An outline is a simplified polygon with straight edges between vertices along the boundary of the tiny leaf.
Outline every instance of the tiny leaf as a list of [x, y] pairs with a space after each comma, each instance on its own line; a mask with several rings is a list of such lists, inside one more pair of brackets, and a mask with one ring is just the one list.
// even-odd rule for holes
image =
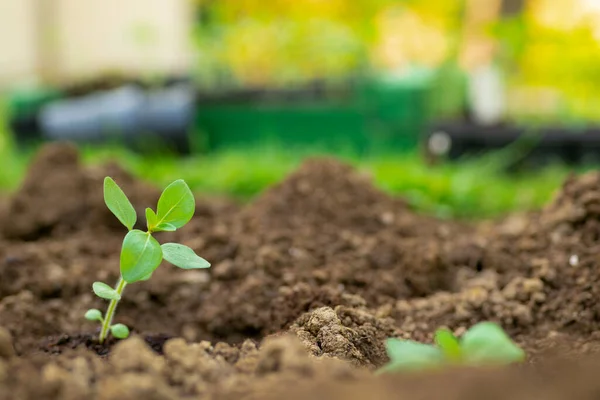
[[158, 232], [159, 231], [164, 231], [171, 232], [176, 230], [177, 229], [174, 225], [167, 223], [161, 223], [161, 224], [155, 227], [154, 226], [154, 231]]
[[146, 213], [147, 227], [149, 231], [153, 231], [154, 227], [156, 227], [157, 221], [158, 223], [158, 218], [155, 213], [151, 208], [146, 208], [145, 213]]
[[129, 330], [127, 326], [119, 323], [120, 324], [115, 324], [110, 327], [110, 330], [112, 334], [115, 338], [122, 339], [126, 339], [129, 335], [130, 334]]
[[507, 364], [515, 362], [522, 362], [525, 358], [525, 352], [515, 344], [499, 325], [491, 322], [482, 322], [471, 327], [461, 338], [461, 347], [466, 364]]
[[99, 297], [109, 300], [119, 300], [122, 298], [117, 291], [113, 288], [106, 284], [102, 282], [94, 282], [92, 286], [94, 293]]
[[88, 309], [84, 316], [87, 320], [94, 321], [98, 321], [103, 322], [103, 317], [101, 311], [100, 311], [96, 309]]
[[127, 283], [131, 283], [142, 280], [150, 275], [160, 264], [162, 260], [162, 252], [161, 247], [157, 240], [149, 233], [138, 230], [131, 230], [125, 237], [123, 242], [120, 259], [120, 266], [122, 277]]
[[444, 355], [448, 361], [461, 361], [462, 353], [459, 341], [452, 332], [447, 329], [438, 329], [435, 334], [435, 341], [438, 347]]
[[132, 229], [135, 224], [137, 219], [137, 215], [133, 206], [125, 194], [112, 178], [106, 177], [104, 181], [104, 201], [111, 212], [118, 218], [120, 222], [130, 230]]
[[440, 350], [433, 346], [413, 341], [390, 338], [386, 340], [386, 349], [391, 362], [380, 369], [378, 373], [425, 369], [439, 366], [443, 361], [443, 356]]
[[189, 187], [182, 179], [175, 181], [165, 188], [158, 201], [157, 209], [158, 225], [165, 223], [171, 224], [176, 228], [180, 228], [190, 221], [195, 210], [195, 199]]
[[210, 264], [209, 262], [195, 254], [195, 252], [190, 248], [184, 245], [176, 243], [166, 243], [162, 245], [163, 256], [165, 260], [178, 267], [184, 269], [196, 269], [209, 268]]

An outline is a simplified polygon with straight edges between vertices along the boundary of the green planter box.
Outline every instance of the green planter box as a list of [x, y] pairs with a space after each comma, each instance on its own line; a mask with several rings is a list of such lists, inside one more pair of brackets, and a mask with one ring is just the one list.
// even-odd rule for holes
[[8, 110], [10, 114], [20, 117], [28, 117], [36, 114], [41, 107], [62, 97], [62, 93], [58, 90], [51, 88], [36, 88], [34, 89], [18, 90], [8, 94]]
[[366, 120], [361, 110], [355, 107], [328, 105], [264, 106], [240, 105], [207, 106], [197, 110], [197, 128], [207, 137], [209, 149], [254, 145], [262, 143], [279, 144], [294, 146], [311, 146], [331, 150], [342, 147], [349, 147], [353, 149], [365, 147], [369, 141], [366, 135]]
[[411, 75], [400, 79], [377, 79], [365, 80], [351, 90], [345, 99], [321, 99], [310, 102], [303, 100], [296, 102], [277, 101], [276, 95], [267, 102], [250, 100], [224, 101], [214, 104], [203, 102], [198, 104], [195, 121], [195, 134], [201, 136], [207, 150], [249, 146], [267, 143], [276, 143], [291, 147], [296, 146], [335, 152], [351, 151], [356, 153], [411, 150], [418, 146], [421, 134], [430, 117], [429, 101], [433, 86], [432, 74], [422, 73], [418, 76]]

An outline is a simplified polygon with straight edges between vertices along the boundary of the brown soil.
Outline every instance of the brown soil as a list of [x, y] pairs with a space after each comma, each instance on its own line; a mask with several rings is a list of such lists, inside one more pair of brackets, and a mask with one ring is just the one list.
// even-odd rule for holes
[[[600, 173], [569, 179], [553, 201], [540, 212], [506, 218], [498, 222], [470, 225], [438, 220], [413, 213], [403, 201], [389, 197], [373, 187], [369, 178], [332, 159], [311, 159], [292, 175], [247, 206], [219, 199], [198, 198], [196, 216], [182, 231], [160, 235], [160, 241], [177, 240], [191, 247], [213, 264], [211, 270], [183, 271], [163, 264], [150, 281], [128, 286], [115, 318], [133, 329], [132, 338], [100, 346], [94, 340], [98, 327], [81, 317], [89, 307], [104, 309], [106, 304], [92, 295], [91, 284], [98, 279], [111, 284], [117, 279], [119, 251], [124, 231], [102, 202], [102, 179], [110, 174], [132, 198], [143, 224], [145, 207], [155, 204], [160, 191], [134, 179], [115, 164], [93, 169], [81, 167], [75, 147], [57, 144], [42, 148], [21, 188], [0, 210], [0, 399], [157, 399], [326, 398], [355, 399], [370, 398], [469, 399], [546, 399], [597, 398], [600, 382], [593, 373], [600, 364], [600, 303], [596, 300], [600, 294]], [[481, 320], [497, 321], [529, 352], [529, 364], [498, 370], [455, 370], [438, 373], [375, 378], [371, 371], [387, 362], [382, 340], [390, 336], [429, 341], [435, 328], [446, 325], [458, 333]], [[298, 391], [290, 395], [290, 384]]]

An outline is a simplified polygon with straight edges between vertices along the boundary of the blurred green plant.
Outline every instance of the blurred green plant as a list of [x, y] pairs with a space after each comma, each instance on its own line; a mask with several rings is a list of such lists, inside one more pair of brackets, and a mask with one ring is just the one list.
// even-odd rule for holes
[[9, 191], [15, 189], [23, 175], [25, 169], [31, 156], [18, 151], [13, 140], [12, 136], [9, 131], [8, 120], [8, 107], [4, 100], [0, 95], [0, 193], [3, 191]]
[[581, 3], [576, 5], [571, 1], [560, 0], [555, 2], [539, 1], [531, 1], [521, 14], [500, 20], [490, 28], [490, 34], [497, 38], [502, 47], [501, 62], [509, 79], [508, 83], [512, 92], [520, 92], [527, 96], [511, 110], [511, 118], [523, 121], [537, 121], [542, 120], [547, 122], [576, 124], [600, 121], [600, 116], [597, 111], [600, 106], [600, 41], [597, 33], [600, 22], [600, 12], [577, 15], [577, 11], [583, 7]]
[[449, 329], [441, 328], [436, 331], [434, 336], [436, 345], [430, 345], [408, 340], [403, 340], [392, 338], [386, 340], [386, 349], [390, 359], [389, 363], [377, 371], [378, 374], [439, 368], [451, 365], [480, 366], [503, 365], [525, 361], [525, 352], [515, 344], [499, 325], [491, 322], [483, 322], [472, 326], [459, 340]]
[[[415, 210], [445, 218], [483, 218], [494, 217], [516, 211], [534, 210], [547, 203], [571, 170], [559, 164], [554, 164], [536, 172], [512, 174], [502, 172], [506, 159], [501, 155], [466, 159], [460, 162], [428, 165], [418, 153], [386, 154], [369, 157], [360, 157], [349, 153], [338, 157], [372, 176], [375, 185], [390, 194], [406, 198]], [[195, 192], [232, 197], [245, 201], [254, 197], [270, 186], [281, 181], [308, 157], [326, 155], [315, 150], [285, 149], [276, 145], [244, 149], [235, 149], [181, 159], [175, 156], [165, 155], [148, 158], [133, 154], [121, 148], [108, 149], [89, 148], [83, 152], [86, 163], [98, 164], [110, 160], [116, 160], [137, 176], [161, 186], [167, 184], [175, 177], [182, 177]]]
[[[371, 174], [376, 185], [388, 193], [405, 197], [416, 210], [450, 218], [483, 218], [499, 216], [511, 212], [537, 209], [549, 201], [571, 170], [559, 164], [555, 164], [540, 171], [510, 175], [502, 173], [502, 157], [490, 157], [466, 159], [460, 162], [435, 165], [427, 165], [418, 153], [380, 155], [376, 157], [362, 158], [349, 154], [340, 158]], [[138, 177], [163, 187], [179, 176], [183, 178], [195, 192], [211, 195], [234, 197], [244, 201], [257, 195], [270, 186], [282, 180], [307, 157], [323, 154], [317, 151], [288, 149], [274, 146], [230, 150], [184, 158], [171, 154], [158, 154], [150, 157], [137, 154], [118, 146], [110, 147], [82, 147], [82, 156], [86, 164], [97, 164], [115, 160]], [[7, 194], [16, 189], [25, 175], [28, 164], [32, 157], [32, 151], [25, 152], [16, 147], [6, 127], [6, 113], [0, 100], [0, 193]]]

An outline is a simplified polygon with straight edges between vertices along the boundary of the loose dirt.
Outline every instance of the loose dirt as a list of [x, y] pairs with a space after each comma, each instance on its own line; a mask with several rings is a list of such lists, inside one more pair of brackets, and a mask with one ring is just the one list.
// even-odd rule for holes
[[[90, 289], [96, 279], [111, 284], [117, 280], [120, 243], [126, 231], [105, 207], [102, 198], [102, 179], [110, 174], [132, 199], [142, 226], [145, 207], [154, 206], [160, 190], [135, 179], [115, 164], [90, 169], [81, 165], [76, 148], [64, 143], [42, 147], [20, 189], [0, 209], [0, 399], [177, 399], [356, 398], [440, 398], [550, 399], [593, 398], [600, 389], [600, 382], [592, 372], [599, 366], [600, 288], [600, 173], [570, 178], [546, 208], [535, 213], [511, 216], [499, 221], [469, 225], [416, 214], [402, 201], [376, 190], [369, 177], [334, 159], [313, 159], [247, 206], [221, 199], [197, 198], [196, 216], [182, 231], [158, 235], [159, 242], [175, 240], [188, 245], [213, 264], [210, 270], [184, 271], [163, 264], [150, 281], [129, 286], [115, 318], [132, 329], [133, 337], [99, 346], [94, 339], [98, 327], [82, 318], [86, 309], [107, 307]], [[433, 374], [374, 377], [371, 371], [387, 362], [383, 342], [388, 336], [430, 341], [434, 329], [444, 325], [458, 333], [482, 319], [497, 321], [529, 352], [528, 364], [499, 370], [454, 370]]]

